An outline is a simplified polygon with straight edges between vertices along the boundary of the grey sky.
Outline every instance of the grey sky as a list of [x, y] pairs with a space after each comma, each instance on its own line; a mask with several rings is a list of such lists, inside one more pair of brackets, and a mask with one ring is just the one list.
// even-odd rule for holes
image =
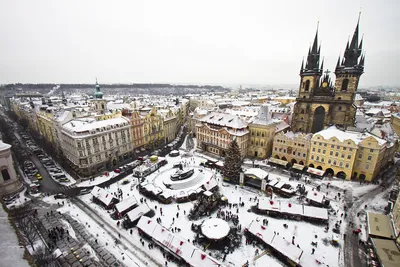
[[319, 19], [319, 39], [322, 45], [321, 53], [325, 58], [325, 68], [334, 69], [339, 53], [343, 53], [348, 37], [353, 34], [361, 6], [360, 33], [364, 33], [364, 48], [366, 52], [365, 74], [361, 78], [360, 86], [385, 85], [400, 85], [397, 73], [400, 68], [399, 19], [400, 1], [359, 1], [340, 0], [328, 1], [235, 0], [163, 0], [97, 1], [76, 0], [62, 1], [0, 0], [0, 83], [24, 82], [93, 83], [96, 75], [101, 83], [149, 82], [235, 84], [298, 84], [301, 61], [314, 37], [317, 23]]

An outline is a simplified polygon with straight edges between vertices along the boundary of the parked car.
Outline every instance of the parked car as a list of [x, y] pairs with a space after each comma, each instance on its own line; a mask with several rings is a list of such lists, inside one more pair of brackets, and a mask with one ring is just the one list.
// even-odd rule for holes
[[38, 173], [35, 175], [38, 180], [42, 180], [43, 179], [41, 175], [41, 174]]
[[55, 195], [54, 194], [54, 199], [64, 199], [68, 197], [63, 193], [59, 193]]
[[71, 181], [67, 178], [66, 177], [58, 179], [59, 182], [67, 182]]
[[11, 195], [3, 197], [3, 202], [4, 200], [5, 204], [9, 204], [13, 202], [17, 197], [17, 196], [18, 195], [14, 194], [12, 195]]
[[120, 173], [121, 171], [121, 170], [117, 168], [117, 169], [114, 170], [115, 173]]
[[83, 195], [91, 193], [91, 189], [89, 188], [85, 188], [80, 191], [80, 195]]

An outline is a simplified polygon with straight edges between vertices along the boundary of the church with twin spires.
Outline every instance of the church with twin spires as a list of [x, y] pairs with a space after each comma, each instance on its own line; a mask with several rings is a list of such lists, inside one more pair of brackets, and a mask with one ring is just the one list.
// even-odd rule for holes
[[324, 71], [324, 62], [320, 60], [320, 52], [321, 48], [318, 44], [318, 28], [315, 36], [313, 44], [309, 49], [306, 63], [303, 59], [300, 71], [300, 83], [299, 90], [294, 109], [291, 126], [293, 132], [315, 133], [322, 130], [328, 126], [335, 125], [339, 128], [344, 129], [355, 125], [356, 107], [354, 103], [359, 80], [364, 70], [364, 63], [365, 57], [362, 53], [363, 40], [359, 41], [359, 19], [351, 41], [347, 43], [343, 57], [342, 59], [339, 55], [335, 70], [336, 79], [334, 84], [329, 75], [329, 70]]

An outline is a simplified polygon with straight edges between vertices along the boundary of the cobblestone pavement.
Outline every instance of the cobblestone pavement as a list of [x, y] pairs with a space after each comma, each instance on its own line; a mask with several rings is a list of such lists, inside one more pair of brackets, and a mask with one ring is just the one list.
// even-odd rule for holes
[[[56, 227], [63, 227], [64, 229], [68, 229], [68, 225], [64, 222], [68, 222], [69, 226], [74, 230], [76, 239], [71, 234], [72, 232], [70, 228], [69, 233], [69, 239], [68, 241], [66, 231], [64, 234], [64, 238], [56, 240], [56, 246], [64, 255], [57, 259], [62, 267], [85, 267], [110, 266], [114, 267], [125, 266], [116, 259], [115, 256], [110, 253], [98, 244], [95, 243], [95, 239], [92, 235], [88, 233], [83, 225], [76, 221], [66, 214], [60, 214], [52, 208], [48, 209], [39, 209], [38, 214], [39, 218], [42, 223], [42, 235], [49, 245], [53, 243], [48, 236], [48, 231]], [[91, 255], [91, 252], [83, 247], [87, 244], [92, 248], [96, 255]], [[52, 210], [53, 215], [50, 214]]]

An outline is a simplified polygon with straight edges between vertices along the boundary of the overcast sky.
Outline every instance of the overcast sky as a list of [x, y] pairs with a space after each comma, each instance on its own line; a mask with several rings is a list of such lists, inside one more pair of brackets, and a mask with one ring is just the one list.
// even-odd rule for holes
[[163, 0], [97, 1], [79, 0], [58, 1], [24, 0], [0, 0], [0, 83], [20, 82], [27, 83], [94, 83], [97, 76], [100, 83], [163, 83], [242, 84], [298, 84], [301, 61], [314, 37], [317, 23], [319, 19], [319, 40], [322, 46], [321, 53], [325, 58], [325, 68], [334, 70], [339, 53], [343, 53], [348, 38], [353, 35], [361, 6], [360, 33], [365, 35], [363, 47], [366, 52], [365, 72], [361, 79], [360, 86], [390, 85], [400, 85], [399, 71], [400, 67], [400, 0], [353, 0], [316, 1], [250, 0]]

